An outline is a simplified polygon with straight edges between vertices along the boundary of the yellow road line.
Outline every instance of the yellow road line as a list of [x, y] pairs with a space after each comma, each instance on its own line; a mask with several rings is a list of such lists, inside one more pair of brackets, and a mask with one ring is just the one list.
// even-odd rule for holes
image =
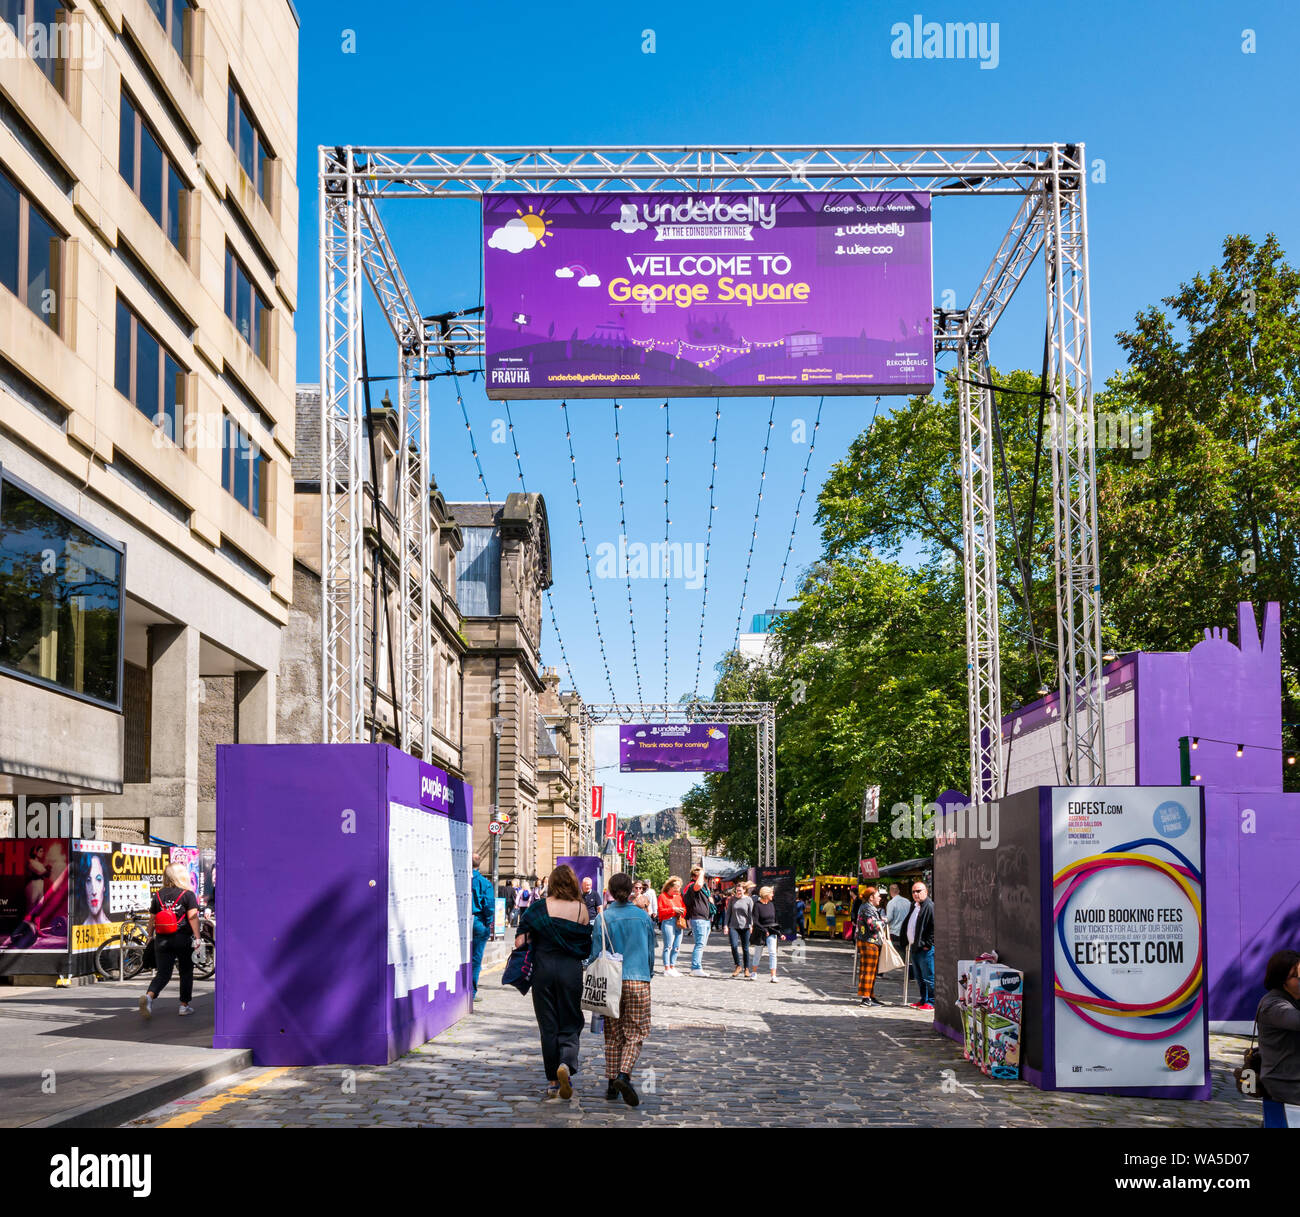
[[192, 1110], [162, 1122], [158, 1127], [165, 1128], [184, 1128], [196, 1123], [206, 1116], [216, 1113], [228, 1105], [246, 1100], [257, 1090], [289, 1071], [288, 1066], [270, 1069], [256, 1077], [206, 1099]]

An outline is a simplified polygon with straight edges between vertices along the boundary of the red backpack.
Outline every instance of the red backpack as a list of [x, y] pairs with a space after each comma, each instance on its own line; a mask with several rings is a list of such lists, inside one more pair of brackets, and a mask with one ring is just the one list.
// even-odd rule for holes
[[184, 919], [183, 890], [174, 900], [163, 904], [160, 897], [160, 911], [154, 914], [154, 929], [156, 934], [163, 935], [171, 935], [178, 932]]

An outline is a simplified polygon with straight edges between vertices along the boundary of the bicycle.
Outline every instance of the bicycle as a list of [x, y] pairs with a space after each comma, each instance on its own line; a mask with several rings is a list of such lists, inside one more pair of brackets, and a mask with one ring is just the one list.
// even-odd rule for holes
[[135, 910], [128, 914], [122, 923], [120, 932], [101, 943], [94, 955], [94, 967], [99, 978], [104, 980], [133, 979], [143, 970], [145, 950], [150, 940], [152, 928], [152, 918], [146, 910]]
[[[146, 910], [136, 910], [128, 915], [122, 924], [122, 931], [102, 943], [95, 953], [94, 964], [97, 975], [103, 980], [134, 979], [144, 969], [145, 951], [152, 939], [152, 916]], [[194, 976], [199, 979], [211, 979], [216, 969], [215, 919], [209, 914], [201, 919], [200, 938], [194, 949]]]

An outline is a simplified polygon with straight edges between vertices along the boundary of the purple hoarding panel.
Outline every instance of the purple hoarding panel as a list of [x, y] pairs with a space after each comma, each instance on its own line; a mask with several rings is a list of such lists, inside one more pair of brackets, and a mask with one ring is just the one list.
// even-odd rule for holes
[[[386, 1063], [450, 1025], [469, 1010], [467, 907], [469, 892], [467, 841], [456, 854], [455, 840], [466, 835], [472, 807], [469, 789], [450, 779], [451, 816], [421, 808], [419, 761], [385, 745], [349, 745], [231, 745], [218, 747], [217, 825], [223, 856], [218, 875], [223, 949], [218, 975], [215, 1047], [250, 1047], [258, 1065], [361, 1064]], [[445, 960], [428, 955], [428, 915], [416, 900], [411, 907], [422, 920], [403, 926], [406, 906], [398, 898], [421, 886], [428, 863], [411, 866], [441, 826], [451, 838], [454, 863], [436, 893], [452, 933], [443, 935]], [[411, 930], [411, 950], [394, 967], [394, 928]], [[403, 854], [389, 852], [402, 830], [414, 844]], [[424, 980], [437, 971], [446, 983]]]
[[726, 725], [702, 724], [630, 724], [619, 727], [620, 772], [725, 772], [728, 768], [728, 729]]
[[781, 193], [486, 195], [483, 200], [487, 395], [493, 397], [686, 396], [927, 392], [934, 386], [930, 196], [924, 192], [791, 192]]
[[581, 885], [582, 880], [588, 878], [592, 880], [593, 890], [599, 893], [603, 893], [605, 889], [604, 878], [604, 863], [601, 858], [592, 856], [561, 856], [556, 858], [556, 867], [567, 865], [573, 869]]

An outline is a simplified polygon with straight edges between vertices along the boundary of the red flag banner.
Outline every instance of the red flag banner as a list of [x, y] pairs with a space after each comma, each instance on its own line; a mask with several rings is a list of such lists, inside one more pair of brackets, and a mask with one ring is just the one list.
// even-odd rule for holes
[[609, 838], [614, 836], [617, 829], [616, 817], [614, 813], [609, 813], [605, 816], [604, 827], [605, 837]]
[[630, 865], [635, 863], [637, 841], [633, 839], [627, 842], [627, 860]]
[[603, 810], [603, 786], [592, 786], [592, 818], [598, 820], [601, 818]]
[[626, 830], [621, 829], [617, 831], [616, 842], [616, 850], [621, 856], [625, 851], [625, 844]]
[[879, 877], [878, 863], [876, 857], [860, 860], [860, 874], [862, 879], [874, 879]]

